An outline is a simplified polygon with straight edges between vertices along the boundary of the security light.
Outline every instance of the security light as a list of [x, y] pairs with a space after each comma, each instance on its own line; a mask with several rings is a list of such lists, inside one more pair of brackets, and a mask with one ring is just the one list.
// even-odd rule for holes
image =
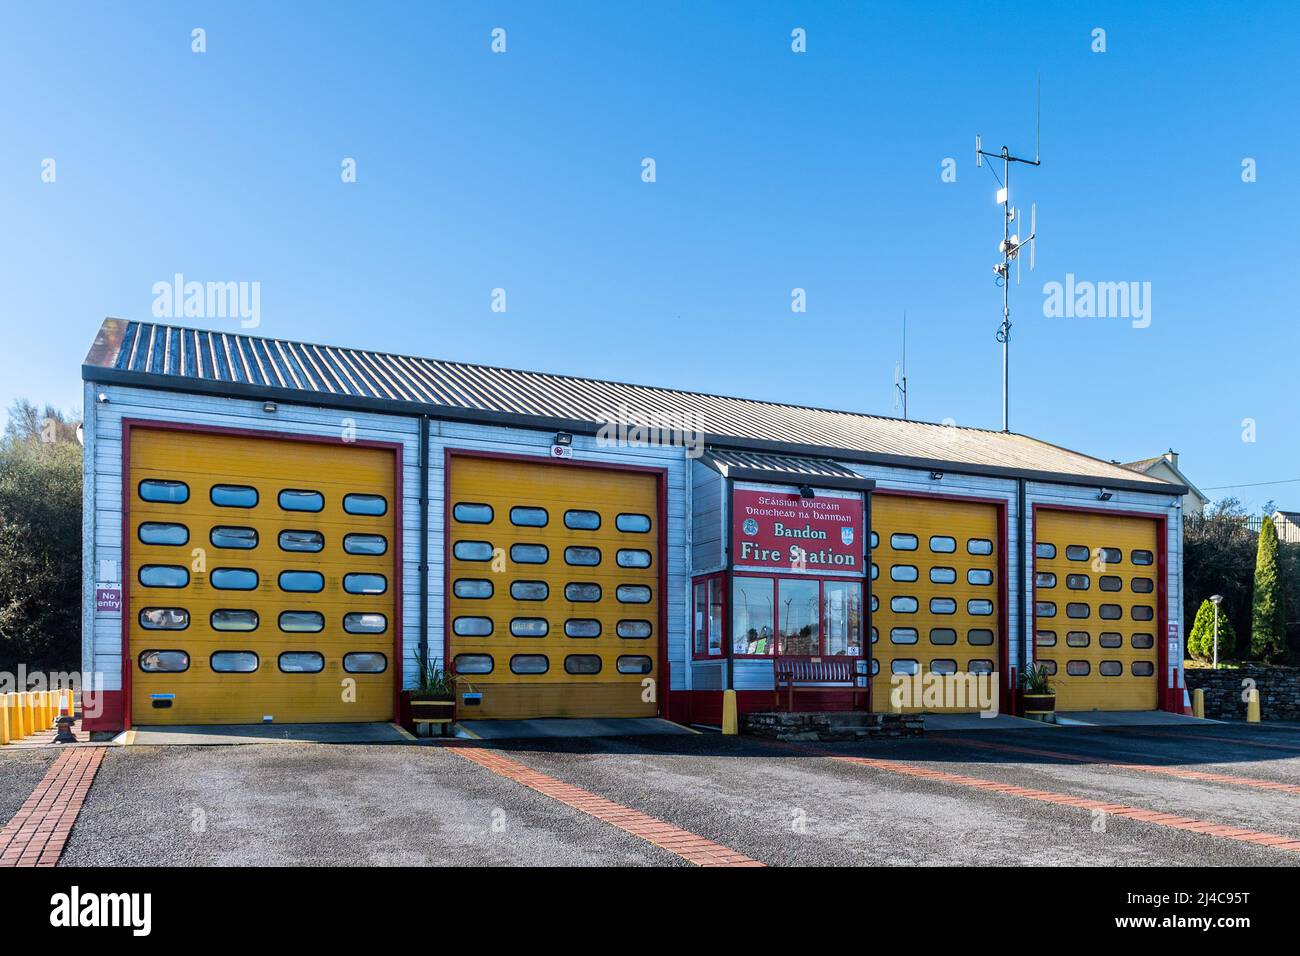
[[930, 479], [936, 481], [942, 480], [944, 473], [941, 471], [930, 471]]
[[811, 486], [805, 484], [800, 486], [799, 487], [799, 493], [801, 498], [807, 499], [811, 499], [815, 497], [815, 493]]
[[556, 433], [554, 441], [554, 444], [564, 446], [571, 446], [573, 441], [573, 436], [570, 432], [561, 431]]
[[1111, 500], [1113, 493], [1107, 489], [1103, 488], [1099, 490], [1098, 500], [1103, 501], [1107, 501]]
[[268, 401], [264, 402], [263, 409], [264, 413], [273, 414], [278, 411], [278, 405], [274, 402]]

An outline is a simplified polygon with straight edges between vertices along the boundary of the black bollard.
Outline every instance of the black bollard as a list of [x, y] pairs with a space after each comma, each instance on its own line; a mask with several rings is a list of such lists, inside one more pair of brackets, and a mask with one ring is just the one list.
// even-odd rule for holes
[[78, 741], [72, 730], [74, 719], [68, 716], [60, 716], [56, 723], [58, 732], [53, 742], [58, 743], [76, 743]]

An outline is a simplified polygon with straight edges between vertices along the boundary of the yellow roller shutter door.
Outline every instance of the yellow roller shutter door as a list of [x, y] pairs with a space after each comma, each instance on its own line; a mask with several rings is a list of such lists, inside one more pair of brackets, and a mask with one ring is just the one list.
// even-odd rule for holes
[[1157, 525], [1154, 519], [1041, 509], [1035, 515], [1035, 660], [1050, 669], [1060, 711], [1113, 710], [1155, 710], [1157, 705], [1159, 591]]
[[130, 431], [128, 615], [132, 722], [139, 724], [282, 723], [392, 720], [397, 581], [393, 579], [396, 536], [395, 456], [391, 449], [135, 427]]
[[1001, 612], [1004, 587], [1000, 567], [1002, 546], [999, 509], [994, 504], [876, 493], [872, 499], [873, 709], [879, 712], [937, 710], [968, 713], [980, 708], [950, 701], [944, 706], [894, 707], [890, 697], [892, 677], [927, 673], [995, 675], [981, 680], [998, 683]]
[[597, 717], [653, 717], [658, 709], [660, 573], [657, 475], [553, 463], [451, 456], [448, 504], [448, 626], [450, 655], [467, 681], [460, 690], [482, 695], [477, 704], [460, 708], [462, 718]]

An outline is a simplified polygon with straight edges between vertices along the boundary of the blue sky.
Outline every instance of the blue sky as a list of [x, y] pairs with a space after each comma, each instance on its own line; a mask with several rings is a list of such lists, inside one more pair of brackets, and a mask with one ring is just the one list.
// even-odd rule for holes
[[[976, 4], [736, 3], [420, 4], [143, 4], [6, 4], [0, 12], [0, 212], [0, 283], [6, 346], [0, 354], [0, 403], [18, 396], [79, 406], [79, 364], [103, 316], [149, 319], [158, 280], [260, 282], [261, 334], [890, 414], [902, 312], [909, 312], [912, 417], [1000, 427], [999, 293], [991, 272], [1001, 228], [992, 174], [973, 165], [973, 141], [1033, 151], [1035, 73], [1042, 73], [1043, 168], [1014, 174], [1014, 199], [1039, 205], [1038, 269], [1013, 288], [1012, 429], [1103, 457], [1129, 460], [1176, 448], [1190, 477], [1202, 487], [1300, 478], [1295, 368], [1300, 147], [1295, 43], [1300, 16], [1293, 4], [1081, 5], [1052, 9]], [[1126, 318], [1045, 318], [1043, 285], [1070, 274], [1083, 281], [1151, 283], [1151, 325], [1138, 329]], [[1300, 482], [1237, 491], [1244, 500], [1300, 508]], [[806, 289], [807, 312], [791, 313], [791, 289]], [[206, 29], [207, 53], [191, 52], [192, 28]], [[357, 183], [340, 182], [344, 158], [357, 160]], [[490, 51], [494, 27], [506, 29], [506, 54]], [[491, 311], [492, 289], [506, 289], [507, 313]], [[807, 53], [791, 52], [794, 28], [806, 29]], [[1258, 182], [1242, 183], [1244, 158], [1256, 160]], [[655, 159], [657, 182], [642, 182], [642, 158]], [[957, 182], [940, 180], [946, 157], [956, 159]], [[56, 182], [41, 182], [43, 159], [56, 160]], [[1091, 52], [1096, 27], [1106, 29], [1106, 52]], [[237, 323], [213, 318], [189, 323], [228, 330]], [[1242, 441], [1245, 418], [1256, 421], [1256, 442]]]

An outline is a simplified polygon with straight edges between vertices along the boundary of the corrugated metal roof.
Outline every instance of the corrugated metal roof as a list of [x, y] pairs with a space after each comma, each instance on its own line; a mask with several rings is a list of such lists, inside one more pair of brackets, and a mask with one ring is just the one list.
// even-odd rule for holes
[[824, 459], [801, 458], [710, 448], [703, 457], [726, 477], [729, 473], [760, 472], [785, 475], [796, 475], [812, 479], [820, 478], [859, 479], [859, 474], [830, 460]]
[[1179, 487], [1122, 467], [1019, 434], [888, 418], [856, 413], [391, 354], [110, 318], [105, 321], [82, 369], [86, 380], [118, 381], [227, 395], [256, 395], [355, 407], [411, 406], [400, 410], [472, 420], [590, 430], [620, 419], [697, 429], [710, 444], [803, 455], [819, 453], [847, 459], [924, 467], [939, 465], [981, 473], [1096, 481], [1115, 486], [1179, 494]]

